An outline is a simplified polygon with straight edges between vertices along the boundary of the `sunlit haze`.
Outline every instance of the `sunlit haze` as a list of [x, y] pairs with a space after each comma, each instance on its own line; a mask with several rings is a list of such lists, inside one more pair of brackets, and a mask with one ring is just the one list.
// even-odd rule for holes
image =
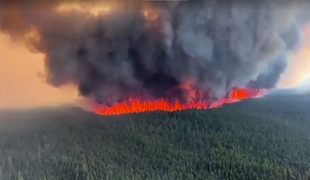
[[12, 43], [8, 37], [0, 33], [0, 68], [1, 66], [0, 75], [0, 80], [1, 84], [0, 93], [0, 108], [27, 108], [37, 106], [41, 106], [52, 105], [71, 102], [73, 100], [77, 98], [76, 91], [72, 90], [64, 89], [57, 89], [50, 86], [46, 84], [43, 80], [38, 77], [38, 72], [44, 72], [44, 62], [43, 55], [39, 54], [33, 54], [26, 49], [19, 45]]
[[294, 53], [291, 55], [290, 59], [290, 63], [286, 71], [283, 75], [281, 80], [279, 81], [278, 86], [279, 87], [283, 88], [288, 87], [293, 87], [303, 82], [306, 78], [310, 76], [310, 25], [308, 25], [304, 30], [303, 38], [301, 47]]

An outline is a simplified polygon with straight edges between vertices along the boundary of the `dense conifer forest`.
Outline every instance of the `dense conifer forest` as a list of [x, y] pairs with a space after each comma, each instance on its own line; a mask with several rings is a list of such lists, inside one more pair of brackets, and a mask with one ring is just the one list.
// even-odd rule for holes
[[165, 112], [154, 112], [105, 117], [82, 111], [76, 108], [47, 109], [19, 112], [0, 112], [0, 180], [7, 180], [310, 180], [310, 102], [303, 97], [298, 98], [292, 96], [287, 98], [278, 97], [247, 100], [233, 104], [225, 105], [221, 108], [206, 110], [189, 110], [171, 113]]

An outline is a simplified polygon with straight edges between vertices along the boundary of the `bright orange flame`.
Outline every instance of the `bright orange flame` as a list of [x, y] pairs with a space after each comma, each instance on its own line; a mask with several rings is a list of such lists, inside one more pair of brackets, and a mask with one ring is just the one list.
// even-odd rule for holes
[[[135, 99], [128, 99], [130, 100], [120, 103], [115, 103], [112, 107], [104, 106], [102, 109], [94, 110], [95, 114], [108, 116], [109, 115], [115, 115], [131, 113], [136, 113], [154, 111], [159, 111], [157, 110], [166, 111], [171, 111], [169, 112], [188, 109], [207, 109], [208, 107], [205, 100], [196, 102], [192, 100], [186, 104], [182, 104], [179, 100], [176, 100], [172, 103], [168, 103], [165, 99], [161, 99], [151, 102], [143, 102], [139, 100]], [[228, 99], [224, 98], [218, 102], [212, 103], [209, 108], [214, 108], [219, 107], [223, 104], [229, 103], [233, 103], [243, 99], [252, 98], [258, 97], [258, 96], [266, 94], [266, 90], [249, 90], [242, 88], [243, 89], [232, 90]]]
[[219, 107], [223, 104], [228, 104], [236, 102], [244, 99], [255, 98], [266, 94], [266, 90], [264, 89], [260, 90], [256, 90], [241, 88], [243, 89], [236, 89], [238, 90], [233, 89], [230, 94], [230, 97], [227, 99], [223, 98], [223, 99], [217, 102], [212, 103], [209, 108], [215, 108]]

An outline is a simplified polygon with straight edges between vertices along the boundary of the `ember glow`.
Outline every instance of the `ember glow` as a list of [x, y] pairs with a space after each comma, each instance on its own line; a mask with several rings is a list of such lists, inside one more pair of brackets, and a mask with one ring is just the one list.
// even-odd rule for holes
[[230, 94], [229, 98], [222, 98], [220, 101], [212, 103], [209, 107], [205, 100], [195, 102], [197, 101], [192, 100], [185, 104], [183, 104], [178, 100], [173, 101], [175, 102], [169, 103], [166, 99], [161, 99], [151, 102], [144, 102], [137, 99], [130, 99], [127, 101], [120, 103], [115, 103], [112, 107], [107, 106], [101, 107], [93, 111], [97, 114], [106, 116], [113, 115], [117, 115], [131, 113], [135, 113], [155, 111], [169, 111], [169, 112], [188, 109], [201, 109], [216, 108], [221, 106], [222, 104], [233, 103], [243, 99], [254, 98], [266, 94], [266, 90], [256, 90], [241, 88], [243, 89], [232, 90]]

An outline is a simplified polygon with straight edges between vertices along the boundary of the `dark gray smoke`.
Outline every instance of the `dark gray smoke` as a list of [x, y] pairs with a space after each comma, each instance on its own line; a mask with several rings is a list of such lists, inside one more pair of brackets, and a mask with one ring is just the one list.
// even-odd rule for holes
[[[257, 88], [270, 88], [274, 86], [285, 69], [287, 62], [285, 54], [294, 49], [298, 43], [299, 30], [293, 22], [296, 8], [296, 4], [286, 3], [279, 5], [278, 1], [270, 1], [266, 0], [248, 3], [241, 1], [198, 0], [198, 1], [152, 3], [127, 1], [123, 3], [119, 3], [107, 14], [101, 14], [97, 16], [78, 10], [63, 12], [55, 11], [56, 3], [47, 4], [42, 8], [35, 8], [28, 2], [23, 4], [21, 0], [12, 5], [5, 5], [0, 12], [0, 27], [2, 31], [11, 35], [13, 39], [24, 39], [26, 33], [31, 29], [35, 29], [40, 36], [40, 40], [27, 40], [28, 48], [45, 54], [46, 82], [52, 86], [59, 87], [68, 83], [76, 84], [81, 95], [90, 98], [94, 98], [97, 102], [120, 101], [133, 96], [158, 98], [167, 96], [181, 98], [185, 91], [176, 88], [183, 83], [190, 82], [192, 87], [197, 90], [206, 91], [209, 97], [218, 98], [226, 94], [233, 88], [249, 86]], [[158, 13], [158, 18], [147, 18], [142, 14], [145, 9], [152, 10]], [[176, 90], [171, 93], [171, 88]]]
[[253, 88], [260, 88], [262, 87], [266, 89], [274, 88], [276, 84], [285, 70], [289, 63], [289, 52], [290, 52], [298, 48], [300, 36], [300, 31], [296, 23], [292, 23], [288, 29], [281, 33], [281, 39], [285, 42], [286, 46], [286, 51], [282, 52], [278, 57], [273, 60], [269, 61], [268, 66], [258, 77], [258, 78], [250, 83], [250, 87]]

